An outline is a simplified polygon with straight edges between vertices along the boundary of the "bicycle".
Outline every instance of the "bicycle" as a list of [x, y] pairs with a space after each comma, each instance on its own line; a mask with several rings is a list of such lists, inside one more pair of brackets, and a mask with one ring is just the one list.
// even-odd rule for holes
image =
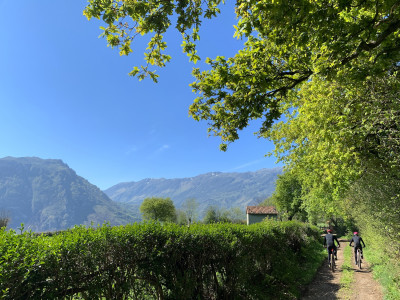
[[358, 269], [362, 269], [362, 257], [360, 248], [357, 248], [356, 257], [356, 265], [360, 268]]

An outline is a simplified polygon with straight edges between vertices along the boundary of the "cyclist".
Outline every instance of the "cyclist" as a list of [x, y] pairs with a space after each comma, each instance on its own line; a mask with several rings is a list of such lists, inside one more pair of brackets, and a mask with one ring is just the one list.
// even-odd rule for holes
[[330, 256], [329, 254], [332, 249], [334, 249], [335, 260], [337, 260], [337, 248], [334, 243], [336, 239], [336, 241], [338, 245], [339, 248], [340, 246], [340, 244], [336, 236], [333, 235], [331, 229], [327, 229], [327, 233], [324, 237], [324, 248], [325, 246], [327, 247], [328, 255], [328, 261], [330, 266]]
[[356, 256], [357, 252], [357, 249], [360, 249], [361, 254], [361, 258], [363, 258], [363, 248], [361, 244], [361, 242], [364, 246], [365, 249], [365, 244], [363, 240], [358, 234], [358, 232], [354, 232], [354, 234], [351, 241], [349, 245], [352, 246], [353, 241], [354, 243], [354, 250], [355, 264], [357, 264], [357, 260]]

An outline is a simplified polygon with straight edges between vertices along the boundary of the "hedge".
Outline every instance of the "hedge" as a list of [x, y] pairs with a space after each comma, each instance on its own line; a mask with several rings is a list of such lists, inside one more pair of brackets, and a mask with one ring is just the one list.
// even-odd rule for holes
[[277, 299], [290, 299], [298, 297], [301, 287], [310, 280], [321, 260], [321, 248], [318, 229], [298, 222], [283, 222], [270, 221], [248, 226], [231, 224], [193, 225], [189, 227], [172, 224], [145, 223], [114, 227], [106, 225], [95, 228], [78, 227], [50, 236], [26, 232], [20, 234], [2, 229], [0, 233], [0, 299]]

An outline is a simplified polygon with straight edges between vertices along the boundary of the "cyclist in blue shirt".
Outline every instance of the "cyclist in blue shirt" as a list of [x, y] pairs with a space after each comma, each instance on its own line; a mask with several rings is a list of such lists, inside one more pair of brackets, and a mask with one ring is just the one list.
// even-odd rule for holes
[[358, 232], [354, 232], [354, 234], [351, 240], [349, 245], [352, 246], [353, 241], [354, 243], [354, 250], [355, 264], [357, 264], [356, 256], [357, 250], [358, 249], [360, 249], [361, 253], [361, 258], [363, 258], [363, 248], [361, 244], [361, 242], [364, 246], [365, 249], [365, 244], [363, 240], [358, 234]]
[[[327, 229], [327, 233], [324, 237], [324, 248], [326, 245], [328, 253], [328, 258], [330, 258], [329, 254], [332, 248], [334, 249], [335, 260], [337, 260], [337, 247], [336, 247], [334, 242], [336, 241], [338, 245], [339, 248], [340, 246], [340, 244], [336, 236], [333, 235], [331, 229]], [[330, 265], [330, 261], [329, 259], [329, 263]]]

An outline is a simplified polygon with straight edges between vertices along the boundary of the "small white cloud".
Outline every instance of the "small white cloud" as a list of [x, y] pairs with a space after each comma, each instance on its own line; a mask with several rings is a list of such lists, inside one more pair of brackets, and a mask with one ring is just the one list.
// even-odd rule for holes
[[138, 151], [138, 147], [134, 145], [135, 146], [131, 146], [125, 153], [127, 155], [131, 155], [133, 153]]
[[163, 145], [154, 152], [157, 154], [161, 153], [169, 149], [170, 147], [169, 145], [165, 144]]
[[155, 150], [154, 150], [152, 154], [150, 154], [149, 158], [153, 159], [154, 158], [160, 155], [169, 149], [170, 149], [170, 146], [166, 144], [165, 144], [161, 146]]
[[149, 130], [148, 134], [149, 136], [153, 136], [157, 134], [155, 133], [157, 133], [156, 128], [153, 128]]
[[265, 159], [261, 159], [257, 160], [251, 161], [250, 162], [237, 166], [228, 170], [229, 171], [233, 171], [243, 169], [248, 167], [254, 165], [258, 164], [262, 162], [265, 162]]

